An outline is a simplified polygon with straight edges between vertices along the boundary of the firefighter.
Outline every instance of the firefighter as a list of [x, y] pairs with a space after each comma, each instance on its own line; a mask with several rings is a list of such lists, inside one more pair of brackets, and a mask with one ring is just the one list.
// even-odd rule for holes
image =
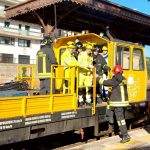
[[127, 142], [131, 139], [129, 135], [128, 134], [126, 123], [125, 121], [124, 110], [127, 106], [129, 106], [128, 96], [127, 89], [127, 83], [125, 77], [123, 75], [123, 71], [121, 66], [120, 65], [116, 65], [114, 68], [113, 72], [114, 74], [113, 78], [108, 80], [103, 80], [102, 78], [98, 81], [105, 86], [112, 87], [112, 90], [111, 95], [109, 100], [109, 104], [107, 108], [110, 110], [105, 112], [108, 112], [108, 121], [112, 124], [114, 123], [113, 114], [115, 114], [118, 126], [121, 133], [122, 140], [119, 142], [123, 143]]
[[[102, 55], [108, 65], [108, 47], [107, 46], [103, 46], [102, 49]], [[108, 99], [108, 87], [105, 86], [105, 88], [103, 85], [102, 89], [103, 95], [105, 98], [106, 99]], [[103, 74], [103, 79], [106, 80], [108, 75], [108, 71], [104, 71]]]
[[[78, 92], [79, 97], [78, 98], [79, 102], [79, 106], [84, 106], [84, 105], [86, 101], [86, 104], [90, 106], [92, 101], [91, 97], [92, 91], [91, 87], [88, 86], [92, 86], [92, 73], [91, 69], [94, 67], [92, 63], [93, 63], [92, 52], [92, 47], [93, 49], [92, 45], [88, 44], [86, 45], [86, 49], [85, 51], [81, 51], [78, 56], [78, 63], [80, 64], [79, 75], [79, 94]], [[86, 89], [85, 97], [86, 99], [84, 103], [84, 89]], [[85, 88], [82, 87], [85, 86]], [[89, 87], [86, 87], [87, 86]]]
[[[74, 52], [75, 46], [74, 42], [70, 41], [67, 43], [67, 46], [66, 51], [62, 54], [61, 59], [61, 65], [65, 66], [65, 78], [68, 78], [70, 77], [70, 70], [67, 68], [70, 67], [78, 66], [78, 63], [74, 56]], [[63, 93], [68, 93], [68, 81], [69, 80], [65, 79], [65, 81], [63, 89]]]
[[75, 58], [78, 60], [78, 56], [79, 54], [83, 49], [83, 44], [79, 41], [78, 41], [75, 43], [76, 49], [74, 53]]
[[[51, 65], [53, 64], [57, 64], [55, 56], [53, 49], [53, 42], [51, 37], [49, 36], [45, 36], [42, 42], [41, 43], [41, 47], [39, 51], [37, 53], [36, 59], [38, 71], [38, 77], [40, 80], [40, 92], [38, 93], [42, 94], [46, 94], [50, 93], [50, 86], [51, 82], [50, 84], [51, 79], [50, 81], [51, 73]], [[53, 82], [53, 86], [52, 93], [55, 93], [55, 89], [54, 84], [55, 86], [54, 80]]]
[[[96, 77], [98, 78], [102, 78], [104, 72], [110, 71], [110, 67], [107, 66], [107, 62], [106, 61], [100, 53], [99, 55], [100, 49], [97, 44], [96, 46], [95, 44], [95, 47], [93, 53], [93, 59], [94, 59], [93, 63], [96, 68]], [[101, 86], [97, 80], [96, 85], [96, 96], [97, 102], [98, 104], [102, 103], [102, 100], [104, 96], [102, 94], [102, 84]]]
[[108, 64], [108, 47], [107, 46], [103, 46], [102, 49], [102, 55]]

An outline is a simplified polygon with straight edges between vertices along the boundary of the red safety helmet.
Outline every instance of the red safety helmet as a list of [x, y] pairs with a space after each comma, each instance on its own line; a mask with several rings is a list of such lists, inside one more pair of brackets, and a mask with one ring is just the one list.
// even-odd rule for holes
[[121, 65], [117, 65], [114, 67], [113, 74], [115, 74], [115, 75], [119, 73], [123, 73], [123, 70]]

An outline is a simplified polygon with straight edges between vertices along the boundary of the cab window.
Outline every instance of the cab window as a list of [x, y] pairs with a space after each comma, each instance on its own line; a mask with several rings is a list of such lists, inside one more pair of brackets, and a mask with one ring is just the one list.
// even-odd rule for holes
[[141, 49], [135, 48], [133, 50], [133, 70], [138, 70], [136, 71], [140, 70], [144, 70], [144, 65], [143, 52]]
[[130, 69], [130, 49], [128, 47], [118, 46], [117, 45], [116, 52], [116, 65], [120, 65], [124, 68], [122, 69], [127, 69], [125, 70]]

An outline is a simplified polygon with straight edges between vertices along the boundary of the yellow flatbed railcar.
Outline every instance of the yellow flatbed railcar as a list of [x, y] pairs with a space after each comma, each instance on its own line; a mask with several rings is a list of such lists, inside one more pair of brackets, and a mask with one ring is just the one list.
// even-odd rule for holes
[[[52, 69], [52, 76], [51, 81], [55, 80], [56, 88], [57, 93], [56, 94], [15, 97], [0, 98], [0, 145], [22, 141], [36, 138], [59, 133], [90, 127], [94, 127], [95, 136], [97, 136], [112, 132], [111, 128], [109, 127], [105, 130], [100, 129], [100, 126], [104, 125], [108, 125], [105, 119], [106, 106], [106, 102], [101, 103], [103, 104], [96, 105], [95, 94], [96, 96], [96, 92], [95, 79], [93, 82], [93, 107], [86, 106], [85, 108], [78, 108], [78, 67], [70, 67], [69, 88], [69, 92], [65, 94], [62, 94], [62, 86], [64, 78], [63, 66], [59, 65], [53, 65], [51, 71]], [[97, 44], [101, 47], [104, 46], [108, 46], [109, 51], [108, 52], [108, 65], [113, 69], [114, 65], [118, 64], [122, 65], [124, 72], [125, 77], [127, 78], [128, 86], [129, 97], [131, 105], [126, 112], [126, 118], [131, 119], [136, 117], [137, 113], [135, 108], [135, 104], [139, 106], [138, 109], [138, 117], [143, 116], [146, 114], [148, 103], [146, 95], [147, 87], [147, 76], [146, 63], [144, 55], [144, 47], [137, 44], [117, 40], [111, 41], [98, 35], [92, 33], [88, 33], [90, 34], [79, 35], [68, 37], [58, 38], [53, 47], [58, 64], [60, 64], [60, 60], [61, 56], [66, 49], [66, 45], [68, 41], [74, 41], [78, 38], [84, 45], [89, 41], [92, 45]], [[31, 82], [34, 88], [34, 78], [32, 75]], [[111, 77], [111, 71], [108, 76]]]

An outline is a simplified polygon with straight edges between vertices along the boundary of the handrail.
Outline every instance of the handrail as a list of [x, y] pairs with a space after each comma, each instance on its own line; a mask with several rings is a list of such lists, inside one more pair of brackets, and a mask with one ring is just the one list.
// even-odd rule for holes
[[[54, 86], [53, 85], [53, 81], [54, 83], [53, 79], [61, 79], [68, 80], [68, 84], [70, 84], [72, 77], [71, 76], [67, 77], [66, 78], [64, 74], [64, 77], [57, 77], [53, 76], [55, 75], [55, 68], [62, 67], [60, 68], [64, 68], [67, 66], [57, 65], [51, 65], [51, 69], [52, 75], [50, 78], [51, 82], [50, 85], [51, 83], [50, 87]], [[72, 85], [72, 84], [67, 86], [69, 87], [68, 90], [69, 92], [70, 90], [73, 95], [75, 93], [74, 84]], [[70, 72], [71, 68], [75, 68], [76, 70], [76, 67], [67, 67], [67, 70], [68, 68]], [[52, 94], [52, 89], [51, 87], [50, 94]]]
[[26, 30], [19, 29], [7, 27], [0, 27], [0, 31], [8, 32], [20, 35], [33, 36], [42, 38], [43, 36], [43, 34], [39, 32], [32, 31], [28, 30], [30, 31]]
[[93, 104], [92, 111], [92, 115], [95, 115], [96, 111], [96, 76], [95, 78], [96, 72], [96, 68], [93, 68], [92, 73], [93, 71]]
[[[55, 72], [55, 68], [60, 67], [66, 68], [65, 67], [67, 66], [57, 65], [52, 65], [51, 67], [51, 71], [52, 73], [50, 86], [52, 87], [53, 86], [53, 84], [54, 80], [52, 79], [65, 79], [63, 80], [67, 79], [68, 81], [68, 91], [71, 91], [67, 94], [76, 94], [77, 100], [77, 104], [78, 102], [78, 97], [79, 81], [79, 68], [81, 67], [74, 67], [76, 66], [71, 67], [67, 67], [67, 68], [70, 72], [70, 74], [69, 78], [65, 77], [66, 76], [59, 78], [61, 77], [56, 77], [54, 76]], [[81, 86], [84, 87], [89, 87], [93, 88], [93, 101], [92, 110], [92, 114], [93, 116], [96, 112], [96, 80], [95, 76], [96, 70], [94, 67], [92, 71], [93, 81], [91, 86]], [[73, 75], [71, 71], [71, 68], [74, 68], [75, 74]], [[52, 88], [51, 88], [50, 94], [52, 94]], [[87, 71], [89, 71], [88, 69]]]
[[[22, 66], [17, 66], [17, 72], [16, 79], [17, 81], [21, 80], [25, 80], [29, 79], [31, 84], [30, 87], [31, 85], [31, 89], [34, 89], [34, 85], [35, 75], [35, 66], [27, 65], [20, 65]], [[23, 76], [23, 73], [21, 72], [21, 73], [20, 75], [20, 71], [22, 71], [23, 71], [23, 68], [28, 69], [30, 69], [30, 73], [29, 71], [30, 75], [28, 76]]]

